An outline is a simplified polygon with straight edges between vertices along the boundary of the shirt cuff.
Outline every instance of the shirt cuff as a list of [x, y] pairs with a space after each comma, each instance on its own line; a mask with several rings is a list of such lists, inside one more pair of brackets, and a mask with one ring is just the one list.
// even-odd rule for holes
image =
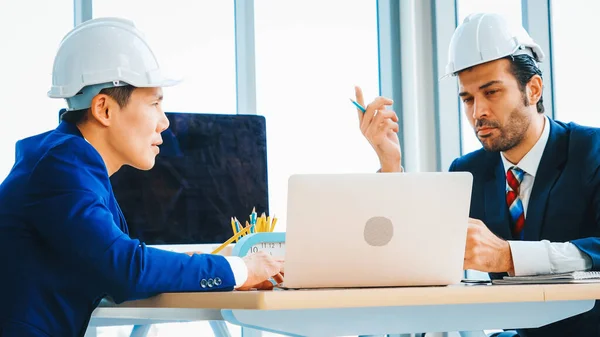
[[246, 265], [242, 258], [235, 256], [225, 256], [225, 257], [229, 264], [233, 273], [236, 285], [235, 284], [235, 288], [241, 287], [246, 281], [248, 277], [248, 270]]
[[548, 249], [545, 243], [541, 241], [508, 241], [511, 251], [514, 268], [514, 276], [525, 276], [532, 275], [549, 274], [552, 272], [552, 268], [549, 257]]
[[555, 273], [560, 273], [576, 271], [586, 271], [592, 269], [592, 260], [588, 255], [584, 253], [576, 246], [572, 242], [556, 243], [554, 242], [549, 244], [549, 253], [553, 271]]

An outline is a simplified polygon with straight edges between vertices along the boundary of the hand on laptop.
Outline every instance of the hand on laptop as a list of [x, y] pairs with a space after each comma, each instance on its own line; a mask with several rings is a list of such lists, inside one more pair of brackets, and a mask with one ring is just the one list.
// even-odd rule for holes
[[283, 259], [279, 258], [275, 258], [265, 252], [259, 251], [259, 252], [247, 255], [243, 259], [248, 269], [248, 277], [245, 283], [236, 290], [247, 290], [251, 289], [266, 290], [273, 289], [274, 286], [269, 279], [272, 277], [278, 285], [283, 282]]
[[398, 123], [398, 118], [395, 112], [391, 110], [386, 110], [386, 106], [392, 105], [393, 101], [384, 97], [378, 97], [366, 107], [365, 105], [361, 87], [355, 87], [356, 102], [367, 109], [365, 113], [357, 109], [361, 132], [367, 139], [379, 157], [382, 172], [397, 172], [401, 171], [401, 150], [397, 133], [399, 129]]
[[493, 234], [482, 221], [475, 219], [469, 218], [469, 222], [467, 236], [464, 261], [464, 270], [470, 269], [485, 272], [513, 272], [514, 268], [510, 247], [508, 242]]

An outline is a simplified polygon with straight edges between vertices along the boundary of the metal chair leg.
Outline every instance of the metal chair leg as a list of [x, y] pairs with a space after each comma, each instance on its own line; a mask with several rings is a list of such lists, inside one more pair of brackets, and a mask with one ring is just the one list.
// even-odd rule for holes
[[209, 323], [213, 331], [215, 337], [231, 337], [230, 331], [229, 330], [225, 322], [223, 321], [209, 321]]
[[152, 325], [150, 324], [146, 325], [136, 325], [134, 326], [130, 335], [130, 337], [147, 337], [148, 334]]

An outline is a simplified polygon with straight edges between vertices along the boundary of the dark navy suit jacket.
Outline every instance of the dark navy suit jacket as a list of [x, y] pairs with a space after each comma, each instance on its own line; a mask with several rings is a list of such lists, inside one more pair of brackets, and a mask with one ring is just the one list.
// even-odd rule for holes
[[[534, 182], [529, 201], [524, 230], [524, 240], [529, 241], [549, 240], [553, 242], [571, 242], [592, 258], [592, 270], [600, 270], [600, 129], [585, 127], [572, 123], [566, 124], [549, 119], [550, 133]], [[506, 183], [504, 167], [499, 153], [487, 152], [481, 149], [454, 160], [449, 171], [467, 171], [473, 173], [473, 184], [470, 217], [482, 220], [492, 232], [505, 239], [512, 240], [511, 231], [511, 221], [505, 199]], [[518, 330], [521, 337], [541, 337], [558, 336], [596, 337], [600, 336], [600, 306], [597, 301], [594, 309], [586, 313], [536, 329]], [[501, 277], [501, 274], [490, 274], [491, 278]]]
[[111, 297], [116, 303], [147, 297], [164, 292], [209, 291], [226, 291], [234, 289], [235, 279], [229, 264], [224, 257], [207, 254], [190, 256], [151, 248], [129, 237], [126, 223], [113, 194], [105, 165], [99, 154], [83, 137], [73, 124], [62, 122], [56, 130], [22, 140], [17, 143], [15, 165], [0, 187], [0, 336], [83, 336], [92, 312], [103, 297]]

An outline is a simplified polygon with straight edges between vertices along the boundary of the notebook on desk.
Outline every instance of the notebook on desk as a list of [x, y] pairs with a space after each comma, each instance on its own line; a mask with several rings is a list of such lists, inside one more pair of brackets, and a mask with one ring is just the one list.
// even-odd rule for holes
[[494, 284], [548, 284], [581, 283], [593, 283], [600, 282], [600, 272], [588, 271], [576, 271], [576, 272], [549, 274], [530, 276], [506, 276], [502, 279], [494, 280], [491, 282]]

